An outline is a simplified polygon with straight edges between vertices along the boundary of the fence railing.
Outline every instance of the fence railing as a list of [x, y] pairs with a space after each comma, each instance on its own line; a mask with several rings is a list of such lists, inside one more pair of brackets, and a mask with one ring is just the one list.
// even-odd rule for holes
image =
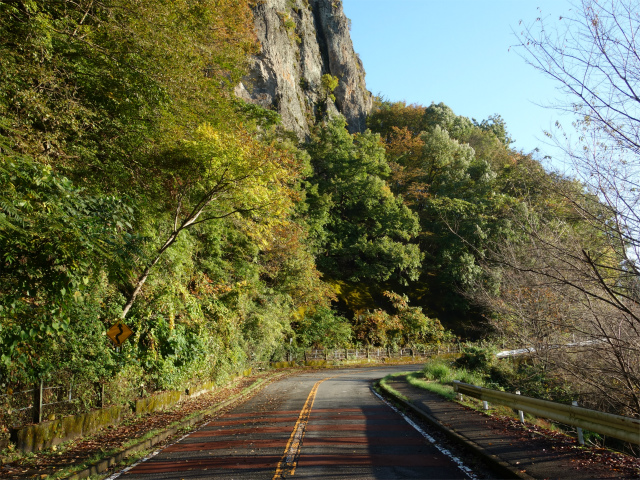
[[[490, 389], [460, 382], [454, 381], [454, 390], [460, 394], [470, 396], [484, 401], [507, 406], [543, 418], [554, 420], [563, 424], [586, 429], [598, 433], [611, 436], [630, 443], [640, 444], [640, 419], [622, 416], [598, 411], [572, 405], [568, 405]], [[525, 420], [521, 414], [521, 421]]]
[[39, 423], [53, 416], [75, 414], [94, 408], [101, 408], [105, 406], [105, 385], [100, 383], [82, 384], [77, 384], [72, 379], [47, 382], [40, 380], [30, 386], [23, 386], [18, 390], [4, 394], [0, 394], [0, 425], [9, 428], [31, 423]]
[[[52, 417], [80, 413], [121, 402], [115, 400], [115, 395], [123, 396], [112, 390], [117, 386], [110, 384], [105, 388], [105, 383], [75, 383], [73, 379], [60, 375], [59, 378], [39, 381], [31, 385], [14, 386], [14, 391], [0, 394], [0, 426], [10, 428], [32, 423], [39, 423]], [[383, 359], [406, 358], [424, 358], [443, 353], [455, 353], [460, 350], [456, 344], [432, 349], [416, 348], [389, 349], [385, 348], [333, 349], [314, 349], [305, 351], [293, 349], [286, 353], [285, 359], [289, 361], [338, 361], [361, 360], [381, 361]], [[154, 388], [150, 384], [139, 388], [139, 392], [127, 399], [131, 400], [153, 392]], [[268, 368], [268, 362], [252, 362], [254, 368]]]
[[574, 341], [569, 343], [557, 344], [549, 344], [542, 346], [544, 347], [536, 348], [531, 346], [517, 349], [501, 351], [495, 354], [497, 358], [503, 358], [537, 353], [539, 350], [544, 351], [562, 349], [596, 346], [605, 342], [606, 340], [602, 338], [595, 339], [591, 339], [578, 341]]
[[324, 360], [328, 361], [361, 360], [380, 360], [384, 358], [400, 358], [417, 357], [424, 358], [445, 353], [458, 353], [460, 349], [456, 344], [449, 346], [443, 346], [438, 349], [404, 348], [395, 350], [387, 348], [379, 348], [347, 349], [343, 348], [335, 349], [315, 349], [303, 351], [297, 351], [293, 350], [287, 353], [287, 361], [319, 361]]

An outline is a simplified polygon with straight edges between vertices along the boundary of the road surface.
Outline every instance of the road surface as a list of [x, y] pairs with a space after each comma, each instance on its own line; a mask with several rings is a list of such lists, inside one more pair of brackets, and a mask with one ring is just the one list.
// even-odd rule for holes
[[394, 372], [417, 370], [419, 366], [398, 366], [325, 370], [294, 376], [269, 385], [250, 400], [122, 473], [119, 479], [180, 479], [213, 478], [236, 479], [323, 478], [391, 479], [414, 478], [446, 479], [475, 478], [472, 472], [442, 447], [431, 443], [428, 436], [414, 427], [399, 413], [377, 396], [370, 387], [372, 381]]

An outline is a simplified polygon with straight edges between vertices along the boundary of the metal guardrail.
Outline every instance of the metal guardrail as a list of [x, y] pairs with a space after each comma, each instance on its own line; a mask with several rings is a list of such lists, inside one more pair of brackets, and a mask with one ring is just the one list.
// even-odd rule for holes
[[564, 424], [582, 428], [598, 433], [611, 436], [630, 443], [640, 444], [640, 419], [611, 414], [581, 407], [563, 404], [485, 388], [457, 381], [454, 381], [454, 390], [460, 394], [467, 395], [485, 401], [503, 405], [535, 415], [539, 417], [554, 420]]
[[[605, 342], [605, 339], [599, 338], [601, 339], [594, 339], [581, 341], [562, 344], [549, 344], [544, 346], [542, 350], [553, 350], [565, 348], [575, 348], [601, 344]], [[511, 350], [506, 350], [496, 353], [496, 358], [503, 358], [527, 354], [537, 353], [538, 349], [531, 347], [522, 348]]]

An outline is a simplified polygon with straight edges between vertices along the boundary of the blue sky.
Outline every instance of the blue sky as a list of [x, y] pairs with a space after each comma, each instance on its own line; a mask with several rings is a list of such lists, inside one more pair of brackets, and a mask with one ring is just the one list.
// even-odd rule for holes
[[549, 105], [562, 96], [553, 83], [526, 63], [511, 46], [518, 42], [514, 33], [522, 30], [519, 21], [529, 25], [542, 15], [547, 25], [557, 22], [560, 15], [567, 16], [572, 5], [566, 0], [342, 0], [345, 12], [352, 22], [351, 33], [355, 51], [360, 55], [365, 67], [367, 87], [373, 94], [380, 94], [392, 101], [400, 100], [426, 105], [443, 102], [451, 107], [456, 114], [482, 120], [493, 114], [500, 114], [506, 121], [510, 134], [516, 141], [514, 147], [528, 152], [539, 146], [543, 154], [553, 154], [553, 149], [544, 145], [542, 130], [549, 128], [560, 117], [556, 111], [538, 105]]

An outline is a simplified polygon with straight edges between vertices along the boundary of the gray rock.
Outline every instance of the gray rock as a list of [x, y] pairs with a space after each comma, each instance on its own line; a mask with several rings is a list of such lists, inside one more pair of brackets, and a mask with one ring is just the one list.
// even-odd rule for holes
[[[364, 131], [366, 117], [372, 106], [372, 94], [366, 89], [364, 68], [353, 47], [349, 31], [349, 21], [344, 14], [341, 0], [264, 0], [259, 2], [254, 9], [256, 33], [261, 46], [261, 53], [252, 59], [250, 72], [236, 88], [236, 95], [246, 100], [278, 111], [282, 117], [284, 126], [302, 139], [308, 136], [311, 126], [325, 117], [340, 113], [346, 117], [350, 132]], [[327, 94], [321, 83], [323, 74], [331, 74], [340, 80], [334, 92], [335, 103]]]

